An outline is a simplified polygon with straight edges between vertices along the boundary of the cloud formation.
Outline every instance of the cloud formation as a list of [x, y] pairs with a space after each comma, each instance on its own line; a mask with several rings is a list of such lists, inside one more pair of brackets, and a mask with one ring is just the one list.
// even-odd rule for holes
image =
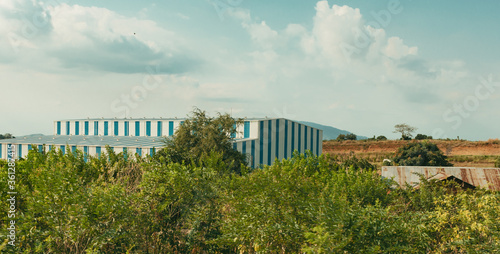
[[3, 7], [0, 17], [0, 23], [8, 25], [0, 26], [0, 31], [10, 36], [0, 42], [4, 46], [11, 45], [0, 52], [7, 59], [28, 55], [33, 56], [32, 52], [54, 59], [64, 68], [74, 68], [99, 71], [122, 73], [138, 73], [145, 72], [145, 67], [160, 65], [165, 73], [181, 73], [194, 69], [199, 62], [195, 57], [189, 55], [189, 51], [181, 47], [182, 43], [174, 33], [170, 32], [159, 26], [153, 21], [126, 17], [104, 8], [69, 5], [64, 3], [56, 5], [43, 5], [36, 1], [20, 0], [7, 0], [2, 3]]
[[[194, 7], [180, 1], [171, 4], [166, 11], [164, 3], [135, 3], [122, 9], [128, 13], [137, 12], [135, 18], [113, 10], [114, 4], [99, 2], [100, 7], [91, 7], [92, 3], [70, 4], [55, 0], [42, 3], [38, 0], [1, 0], [0, 5], [0, 32], [7, 36], [0, 36], [0, 71], [8, 74], [2, 79], [18, 85], [17, 89], [7, 87], [13, 93], [20, 93], [25, 90], [37, 91], [28, 98], [35, 100], [42, 97], [60, 104], [44, 106], [38, 109], [71, 117], [76, 114], [115, 116], [111, 103], [123, 95], [132, 97], [145, 82], [153, 83], [157, 80], [159, 85], [135, 102], [138, 106], [130, 110], [131, 116], [185, 115], [194, 106], [211, 110], [242, 112], [243, 116], [271, 116], [274, 109], [286, 108], [298, 119], [319, 122], [355, 131], [368, 122], [392, 124], [395, 118], [410, 124], [412, 120], [442, 123], [442, 112], [451, 105], [466, 98], [478, 80], [470, 72], [470, 64], [459, 59], [443, 60], [429, 55], [429, 45], [419, 39], [418, 45], [412, 40], [394, 32], [400, 20], [409, 16], [412, 9], [396, 5], [377, 10], [334, 5], [322, 0], [310, 6], [312, 12], [301, 12], [302, 17], [283, 16], [266, 19], [258, 16], [272, 15], [265, 4], [257, 3], [252, 11], [244, 8], [244, 4], [225, 10], [225, 20], [221, 21], [209, 4]], [[17, 111], [29, 115], [33, 111], [29, 104], [23, 109], [17, 107]], [[6, 107], [17, 102], [13, 97], [0, 102]], [[370, 127], [369, 132], [380, 132], [389, 126]], [[88, 97], [98, 98], [89, 106]], [[302, 23], [293, 23], [288, 20], [307, 20]]]

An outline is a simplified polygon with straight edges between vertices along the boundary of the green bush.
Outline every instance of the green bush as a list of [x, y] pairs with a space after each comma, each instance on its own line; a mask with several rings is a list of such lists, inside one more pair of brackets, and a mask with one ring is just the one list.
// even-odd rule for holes
[[357, 135], [356, 135], [352, 133], [348, 134], [346, 136], [347, 141], [348, 140], [357, 140]]
[[395, 154], [393, 161], [399, 165], [404, 166], [452, 166], [452, 164], [448, 161], [446, 156], [439, 149], [436, 144], [425, 141], [421, 142], [411, 142], [398, 149]]
[[[110, 149], [99, 158], [84, 156], [80, 151], [65, 153], [52, 151], [42, 154], [34, 149], [23, 159], [16, 161], [17, 216], [16, 221], [17, 246], [0, 245], [1, 253], [500, 253], [500, 193], [485, 190], [465, 191], [456, 188], [452, 191], [440, 182], [421, 179], [420, 189], [396, 188], [393, 181], [381, 178], [375, 169], [355, 158], [339, 159], [295, 153], [290, 160], [276, 161], [273, 165], [251, 171], [243, 166], [240, 174], [234, 174], [228, 168], [223, 154], [213, 152], [204, 157], [202, 165], [174, 163], [164, 163], [155, 159], [128, 156], [114, 153]], [[10, 222], [7, 205], [2, 205], [0, 227], [6, 229]], [[0, 181], [0, 199], [9, 199], [7, 181]], [[0, 159], [0, 179], [7, 179], [7, 163]]]
[[157, 152], [155, 158], [158, 161], [166, 163], [169, 162], [191, 164], [203, 166], [207, 158], [214, 152], [222, 155], [223, 162], [227, 165], [224, 169], [232, 172], [241, 173], [241, 164], [246, 165], [246, 157], [240, 152], [234, 149], [231, 142], [234, 138], [236, 134], [236, 127], [243, 123], [242, 119], [234, 119], [228, 114], [220, 114], [216, 117], [209, 117], [206, 112], [196, 108], [190, 117], [183, 122], [177, 129], [173, 137], [169, 137], [165, 139], [166, 147]]
[[374, 170], [376, 169], [375, 165], [372, 164], [367, 160], [363, 158], [360, 159], [355, 156], [353, 156], [341, 162], [340, 163], [340, 167], [344, 169], [363, 170]]
[[346, 140], [346, 136], [343, 134], [339, 134], [336, 139], [337, 141], [341, 141]]
[[[323, 235], [316, 236], [314, 229], [327, 230], [334, 238], [327, 237], [328, 243], [335, 245], [337, 249], [353, 252], [362, 245], [367, 250], [378, 248], [376, 228], [365, 223], [372, 218], [365, 216], [371, 213], [371, 206], [386, 206], [392, 201], [392, 197], [388, 192], [390, 188], [389, 184], [373, 171], [341, 170], [338, 164], [329, 162], [322, 157], [296, 155], [293, 159], [281, 161], [233, 181], [231, 193], [224, 202], [231, 208], [226, 211], [222, 229], [223, 233], [220, 241], [246, 253], [260, 252], [267, 253], [298, 253], [309, 250]], [[407, 233], [403, 232], [401, 237], [406, 237]], [[387, 222], [388, 225], [396, 225], [391, 222]]]
[[349, 134], [339, 134], [336, 139], [337, 141], [352, 140], [357, 140], [357, 136], [355, 134], [351, 133]]
[[432, 139], [432, 136], [430, 136], [422, 134], [418, 134], [415, 136], [415, 140], [421, 140]]

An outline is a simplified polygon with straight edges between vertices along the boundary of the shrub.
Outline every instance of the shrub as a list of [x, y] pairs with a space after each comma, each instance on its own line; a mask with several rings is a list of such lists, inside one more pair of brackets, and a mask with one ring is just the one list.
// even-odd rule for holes
[[430, 214], [434, 225], [428, 225], [434, 236], [433, 240], [435, 244], [434, 248], [437, 253], [499, 253], [500, 249], [500, 225], [497, 219], [500, 214], [500, 195], [481, 190], [472, 194], [462, 193], [449, 195], [445, 195], [435, 201], [436, 207]]
[[447, 160], [447, 156], [438, 148], [436, 144], [425, 141], [421, 142], [413, 142], [409, 143], [404, 146], [399, 148], [396, 152], [394, 158], [394, 162], [400, 165], [405, 166], [452, 166], [452, 164]]
[[232, 246], [240, 253], [299, 253], [306, 252], [319, 253], [344, 252], [353, 253], [357, 251], [363, 253], [381, 248], [380, 239], [385, 237], [383, 248], [392, 251], [398, 250], [389, 248], [396, 241], [403, 245], [407, 245], [412, 234], [404, 219], [397, 218], [393, 220], [385, 218], [392, 213], [384, 207], [391, 202], [392, 197], [388, 192], [391, 186], [374, 171], [368, 170], [339, 170], [338, 164], [325, 161], [324, 156], [317, 157], [311, 154], [303, 155], [295, 154], [291, 160], [276, 161], [275, 164], [234, 179], [231, 185], [230, 195], [225, 197], [224, 221], [221, 228], [223, 234], [219, 242]]
[[387, 140], [387, 138], [385, 136], [381, 135], [379, 136], [378, 137], [377, 135], [376, 140], [382, 141], [383, 140]]
[[423, 134], [417, 134], [415, 137], [416, 140], [419, 140], [432, 139], [432, 136], [428, 136]]
[[8, 139], [15, 138], [12, 134], [8, 133], [4, 134], [0, 134], [0, 139]]
[[205, 166], [206, 158], [209, 158], [211, 153], [222, 154], [223, 162], [228, 166], [226, 167], [230, 172], [240, 173], [242, 164], [246, 166], [246, 156], [234, 149], [231, 142], [235, 137], [237, 132], [236, 127], [244, 123], [242, 119], [235, 120], [228, 114], [220, 114], [216, 117], [209, 117], [206, 112], [196, 108], [192, 113], [192, 116], [185, 120], [178, 128], [175, 132], [174, 136], [165, 140], [166, 146], [157, 153], [156, 160], [162, 161], [164, 160], [176, 163], [194, 164], [200, 166]]
[[355, 156], [353, 156], [349, 158], [348, 159], [341, 162], [340, 167], [344, 169], [348, 169], [361, 170], [365, 169], [368, 170], [374, 170], [377, 168], [367, 160], [363, 158], [360, 158], [360, 159]]
[[348, 134], [345, 136], [347, 140], [357, 140], [357, 135], [356, 135], [352, 133]]
[[337, 141], [350, 140], [357, 140], [357, 135], [356, 135], [352, 133], [345, 135], [343, 134], [339, 134], [336, 139]]

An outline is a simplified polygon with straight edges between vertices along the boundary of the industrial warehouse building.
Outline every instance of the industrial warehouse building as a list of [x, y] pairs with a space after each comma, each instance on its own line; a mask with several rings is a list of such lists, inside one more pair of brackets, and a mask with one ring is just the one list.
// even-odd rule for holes
[[[105, 146], [108, 145], [115, 152], [136, 153], [141, 156], [153, 155], [155, 151], [164, 146], [164, 137], [173, 136], [176, 129], [182, 124], [185, 119], [146, 118], [136, 119], [101, 119], [83, 119], [54, 121], [54, 135], [44, 135], [38, 134], [19, 137], [14, 139], [0, 140], [0, 159], [7, 159], [7, 145], [13, 145], [18, 157], [23, 157], [36, 145], [39, 151], [43, 149], [60, 149], [64, 152], [69, 148], [71, 152], [78, 149], [89, 155], [98, 156], [105, 151]], [[261, 165], [270, 165], [277, 159], [291, 158], [292, 153], [296, 150], [300, 153], [310, 150], [314, 154], [319, 156], [322, 152], [322, 141], [323, 131], [291, 120], [280, 118], [271, 119], [265, 118], [256, 118], [254, 119], [245, 119], [242, 125], [237, 127], [237, 134], [233, 139], [233, 148], [247, 155], [249, 166], [254, 167]]]

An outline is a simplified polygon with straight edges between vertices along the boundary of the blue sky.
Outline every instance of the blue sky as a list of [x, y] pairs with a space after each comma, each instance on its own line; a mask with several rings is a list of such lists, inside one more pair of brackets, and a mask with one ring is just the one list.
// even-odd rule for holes
[[184, 117], [196, 106], [211, 113], [229, 112], [238, 117], [282, 117], [333, 126], [365, 136], [381, 135], [398, 138], [392, 131], [395, 124], [404, 123], [417, 127], [417, 132], [443, 138], [463, 138], [473, 140], [499, 139], [500, 77], [500, 35], [497, 31], [500, 19], [496, 13], [500, 6], [499, 1], [483, 1], [479, 4], [468, 1], [322, 1], [176, 0], [154, 1], [62, 1], [3, 0], [0, 4], [0, 81], [2, 116], [0, 133], [8, 132], [18, 135], [37, 133], [52, 134], [53, 120], [88, 117]]

